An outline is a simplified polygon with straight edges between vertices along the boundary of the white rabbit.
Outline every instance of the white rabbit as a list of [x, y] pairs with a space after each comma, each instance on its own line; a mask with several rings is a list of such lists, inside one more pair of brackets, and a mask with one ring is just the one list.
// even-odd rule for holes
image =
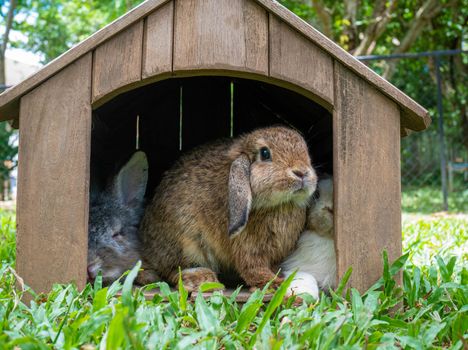
[[292, 294], [310, 293], [314, 298], [319, 299], [319, 289], [326, 289], [335, 287], [336, 271], [336, 260], [333, 233], [333, 182], [332, 178], [327, 178], [319, 181], [317, 193], [315, 199], [308, 210], [307, 216], [306, 231], [303, 232], [297, 244], [297, 249], [282, 263], [281, 268], [286, 278], [295, 271], [298, 271], [289, 288], [289, 292]]

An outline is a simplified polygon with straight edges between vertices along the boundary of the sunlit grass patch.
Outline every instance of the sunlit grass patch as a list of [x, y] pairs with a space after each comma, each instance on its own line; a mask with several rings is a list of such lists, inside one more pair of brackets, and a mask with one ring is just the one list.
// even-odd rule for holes
[[0, 262], [7, 262], [13, 264], [16, 258], [16, 243], [15, 239], [16, 225], [16, 217], [14, 211], [8, 210], [0, 210]]
[[460, 264], [468, 264], [468, 214], [464, 215], [446, 215], [442, 214], [430, 215], [417, 215], [403, 214], [403, 251], [410, 253], [410, 261], [416, 265], [429, 265], [434, 259], [436, 255], [444, 257], [456, 256]]

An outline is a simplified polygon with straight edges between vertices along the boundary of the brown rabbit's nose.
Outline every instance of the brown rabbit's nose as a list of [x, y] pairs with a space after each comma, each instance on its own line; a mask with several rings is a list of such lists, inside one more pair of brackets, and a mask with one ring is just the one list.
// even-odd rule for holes
[[297, 169], [295, 169], [292, 171], [298, 178], [303, 179], [306, 174], [304, 171]]

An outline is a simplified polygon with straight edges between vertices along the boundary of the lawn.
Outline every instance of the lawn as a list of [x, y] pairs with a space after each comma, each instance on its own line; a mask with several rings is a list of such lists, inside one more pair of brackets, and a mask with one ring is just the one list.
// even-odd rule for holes
[[[428, 214], [443, 210], [443, 202], [442, 193], [440, 187], [430, 186], [424, 187], [404, 187], [402, 194], [402, 208], [404, 212], [409, 213]], [[448, 206], [449, 212], [456, 213], [468, 213], [468, 187], [464, 190], [448, 192]], [[458, 187], [464, 188], [463, 185]]]
[[[301, 306], [291, 306], [293, 300], [283, 301], [286, 284], [277, 291], [271, 302], [263, 304], [262, 299], [265, 291], [256, 291], [245, 305], [236, 304], [233, 297], [224, 297], [217, 291], [208, 301], [199, 296], [194, 303], [188, 302], [186, 292], [180, 287], [178, 292], [172, 292], [164, 282], [157, 285], [162, 295], [146, 301], [142, 289], [133, 290], [131, 285], [136, 273], [135, 269], [120, 282], [103, 289], [98, 282], [78, 292], [73, 285], [56, 285], [48, 295], [40, 295], [28, 306], [21, 302], [21, 286], [15, 288], [14, 253], [14, 212], [3, 212], [1, 216], [0, 245], [1, 270], [0, 289], [0, 349], [165, 349], [240, 349], [244, 348], [267, 349], [422, 349], [433, 348], [468, 349], [468, 218], [462, 215], [404, 215], [403, 235], [405, 255], [392, 266], [385, 263], [383, 277], [375, 286], [362, 295], [355, 290], [343, 291], [345, 279], [336, 291], [316, 302], [306, 298]], [[396, 286], [391, 277], [401, 269], [403, 270], [403, 287]]]

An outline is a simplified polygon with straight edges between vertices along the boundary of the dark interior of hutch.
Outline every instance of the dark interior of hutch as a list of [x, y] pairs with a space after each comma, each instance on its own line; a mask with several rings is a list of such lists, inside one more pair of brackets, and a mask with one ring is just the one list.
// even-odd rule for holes
[[300, 131], [308, 143], [313, 165], [319, 175], [322, 173], [333, 174], [332, 139], [332, 114], [315, 102], [296, 92], [267, 83], [245, 79], [226, 77], [201, 76], [197, 77], [168, 79], [121, 94], [93, 111], [92, 130], [90, 191], [99, 191], [103, 189], [108, 179], [112, 178], [138, 147], [147, 154], [149, 165], [149, 175], [146, 196], [151, 197], [163, 174], [181, 155], [199, 145], [221, 138], [233, 137], [260, 127], [275, 125], [284, 125], [292, 127]]

